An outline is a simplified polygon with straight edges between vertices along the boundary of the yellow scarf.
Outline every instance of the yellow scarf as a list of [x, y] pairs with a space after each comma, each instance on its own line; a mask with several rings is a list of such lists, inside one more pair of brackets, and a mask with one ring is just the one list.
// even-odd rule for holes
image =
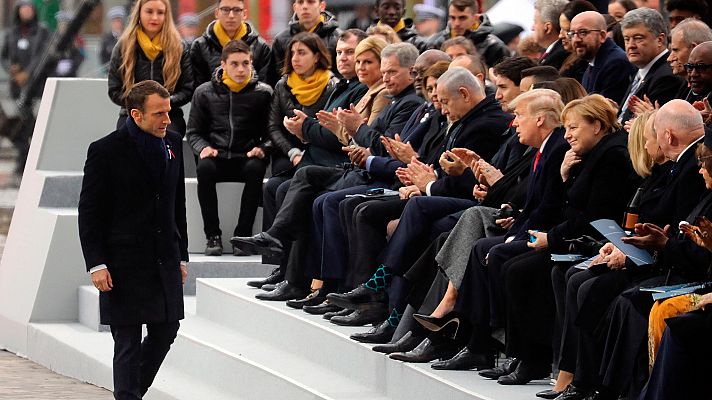
[[221, 46], [224, 47], [229, 41], [234, 40], [240, 40], [246, 35], [247, 31], [247, 25], [243, 22], [233, 37], [230, 37], [221, 25], [219, 20], [213, 25], [213, 30]]
[[[470, 27], [469, 31], [473, 32], [476, 31], [479, 27], [481, 22], [477, 21]], [[456, 36], [455, 34], [452, 30], [451, 32], [451, 38], [457, 37]]]
[[294, 95], [299, 103], [304, 106], [310, 106], [317, 102], [323, 92], [331, 77], [331, 73], [327, 70], [317, 69], [311, 76], [304, 80], [294, 71], [288, 75], [287, 84], [291, 89], [292, 94]]
[[228, 87], [231, 92], [237, 93], [244, 89], [248, 85], [252, 78], [252, 71], [250, 71], [250, 75], [242, 82], [238, 82], [233, 80], [224, 69], [223, 71], [222, 82]]
[[[396, 33], [400, 31], [406, 27], [404, 19], [400, 19], [400, 20], [394, 28], [393, 26], [393, 29]], [[383, 23], [379, 21], [377, 25], [383, 25]]]
[[153, 39], [150, 39], [140, 26], [137, 31], [137, 40], [139, 45], [144, 53], [149, 59], [149, 60], [154, 61], [159, 54], [163, 50], [160, 41], [160, 35], [156, 35]]
[[319, 20], [319, 22], [310, 29], [309, 28], [308, 32], [312, 33], [316, 30], [318, 26], [324, 22], [325, 22], [325, 18], [324, 15], [320, 15]]

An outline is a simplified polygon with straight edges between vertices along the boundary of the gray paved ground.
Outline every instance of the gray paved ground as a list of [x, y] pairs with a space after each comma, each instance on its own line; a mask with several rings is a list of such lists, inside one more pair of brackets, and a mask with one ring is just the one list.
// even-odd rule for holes
[[[111, 392], [99, 387], [57, 374], [42, 366], [8, 352], [0, 350], [0, 400], [19, 400], [23, 399], [44, 400], [63, 400], [67, 399], [96, 400], [109, 400], [113, 398]], [[7, 144], [4, 140], [0, 140], [0, 258], [4, 247], [5, 241], [18, 191], [13, 182], [12, 172], [14, 164], [14, 153], [7, 148]]]

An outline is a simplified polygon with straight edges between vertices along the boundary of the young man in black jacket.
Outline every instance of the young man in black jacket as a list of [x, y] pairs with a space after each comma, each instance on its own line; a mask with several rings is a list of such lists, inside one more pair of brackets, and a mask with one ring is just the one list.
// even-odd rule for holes
[[[205, 255], [221, 255], [223, 251], [217, 211], [217, 200], [216, 183], [226, 181], [244, 182], [238, 223], [234, 231], [234, 235], [250, 235], [261, 196], [262, 182], [268, 162], [265, 158], [264, 147], [267, 117], [271, 102], [272, 90], [267, 84], [260, 82], [253, 72], [251, 47], [241, 41], [230, 41], [222, 49], [221, 67], [216, 70], [211, 82], [206, 82], [197, 88], [193, 97], [187, 132], [188, 141], [199, 158], [197, 166], [198, 194], [207, 242]], [[233, 248], [233, 254], [242, 255], [237, 250]]]
[[406, 10], [405, 5], [405, 0], [376, 0], [376, 10], [378, 17], [373, 24], [384, 24], [389, 26], [394, 29], [401, 41], [410, 43], [416, 46], [421, 53], [426, 49], [426, 42], [418, 33], [414, 26], [412, 18], [403, 18]]
[[261, 82], [266, 82], [271, 60], [271, 50], [269, 46], [246, 18], [247, 14], [244, 0], [218, 0], [215, 12], [215, 20], [208, 25], [205, 32], [192, 43], [190, 53], [196, 87], [202, 83], [210, 81], [216, 68], [221, 65], [221, 54], [224, 45], [231, 40], [242, 40], [251, 48], [253, 61], [252, 63]]
[[[337, 41], [341, 32], [336, 19], [333, 15], [325, 11], [326, 5], [326, 1], [316, 0], [294, 0], [293, 5], [294, 14], [289, 24], [288, 28], [280, 32], [274, 39], [272, 46], [272, 63], [267, 81], [270, 85], [274, 85], [282, 75], [285, 54], [288, 45], [293, 36], [302, 32], [311, 32], [316, 34], [323, 40], [331, 55], [332, 61], [336, 58], [336, 47]], [[336, 63], [332, 62], [332, 70], [337, 73]]]

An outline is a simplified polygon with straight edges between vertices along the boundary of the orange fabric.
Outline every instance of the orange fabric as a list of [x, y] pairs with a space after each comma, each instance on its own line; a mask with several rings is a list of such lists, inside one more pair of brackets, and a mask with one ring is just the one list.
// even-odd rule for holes
[[688, 312], [696, 309], [699, 302], [700, 296], [696, 294], [688, 294], [664, 300], [663, 302], [655, 302], [651, 310], [649, 317], [648, 333], [649, 339], [648, 343], [649, 353], [649, 368], [652, 368], [656, 356], [659, 348], [663, 333], [667, 326], [665, 320]]

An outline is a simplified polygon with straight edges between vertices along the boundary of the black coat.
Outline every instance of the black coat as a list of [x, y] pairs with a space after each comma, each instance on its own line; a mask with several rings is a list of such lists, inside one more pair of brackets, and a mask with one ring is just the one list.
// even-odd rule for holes
[[[500, 62], [504, 59], [510, 57], [510, 53], [509, 49], [504, 42], [492, 33], [493, 29], [487, 17], [483, 14], [481, 17], [480, 25], [476, 31], [466, 31], [464, 36], [472, 41], [479, 55], [488, 66], [493, 66]], [[440, 50], [443, 43], [451, 37], [450, 27], [446, 27], [445, 29], [435, 34], [427, 40], [426, 49], [435, 49]]]
[[153, 179], [146, 160], [137, 143], [129, 134], [128, 128], [124, 127], [91, 144], [88, 149], [78, 209], [79, 234], [87, 270], [102, 264], [106, 264], [113, 280], [113, 290], [100, 293], [101, 323], [121, 325], [177, 321], [183, 318], [183, 296], [179, 261], [188, 261], [184, 179], [181, 137], [170, 130], [164, 139], [176, 157], [165, 161], [165, 168], [157, 181]]
[[[190, 58], [193, 68], [195, 83], [196, 87], [203, 83], [211, 80], [215, 71], [221, 64], [222, 47], [213, 29], [216, 21], [212, 21], [206, 28], [205, 32], [191, 44], [190, 53]], [[253, 66], [257, 73], [261, 82], [267, 82], [268, 74], [270, 69], [271, 57], [271, 50], [269, 46], [254, 28], [249, 21], [245, 21], [247, 28], [247, 32], [242, 39], [251, 49], [252, 53]]]
[[[527, 188], [527, 198], [522, 212], [516, 219], [514, 224], [509, 231], [508, 236], [515, 236], [515, 240], [522, 240], [529, 237], [527, 231], [531, 229], [545, 231], [549, 229], [556, 224], [560, 223], [563, 217], [562, 210], [565, 194], [565, 188], [560, 173], [560, 168], [566, 152], [571, 148], [564, 138], [565, 129], [557, 128], [551, 134], [542, 152], [537, 165], [537, 171], [530, 176]], [[529, 168], [533, 169], [533, 161]]]
[[109, 63], [111, 58], [112, 53], [115, 46], [118, 41], [119, 36], [115, 36], [113, 32], [108, 32], [103, 35], [99, 47], [99, 58], [102, 65]]
[[[183, 43], [184, 48], [180, 61], [181, 73], [175, 88], [170, 97], [171, 113], [171, 118], [183, 115], [180, 108], [191, 100], [194, 88], [193, 70], [190, 63], [189, 50], [187, 44]], [[121, 107], [120, 115], [127, 115], [125, 108], [123, 93], [124, 89], [123, 77], [120, 68], [123, 63], [123, 58], [121, 54], [121, 41], [113, 48], [108, 74], [108, 93], [111, 100]], [[165, 82], [162, 73], [164, 56], [161, 52], [154, 61], [149, 60], [137, 43], [135, 54], [136, 60], [134, 68], [134, 82], [137, 83], [146, 80], [153, 80], [163, 85]]]
[[[463, 117], [452, 125], [444, 142], [440, 149], [440, 153], [453, 148], [466, 148], [474, 151], [486, 161], [490, 161], [506, 139], [501, 133], [506, 130], [513, 116], [503, 111], [500, 104], [491, 96], [487, 96]], [[476, 182], [472, 173], [455, 176], [448, 176], [436, 165], [436, 169], [439, 178], [430, 186], [431, 195], [472, 199], [472, 188]]]
[[[293, 36], [303, 31], [303, 30], [295, 13], [289, 24], [288, 28], [280, 32], [274, 39], [272, 45], [272, 60], [267, 80], [267, 83], [272, 85], [276, 83], [282, 75], [283, 65], [287, 47]], [[333, 72], [338, 73], [336, 66], [336, 45], [341, 31], [338, 26], [338, 22], [332, 14], [328, 12], [321, 13], [325, 19], [324, 23], [320, 23], [314, 31], [323, 41], [331, 55], [332, 67]]]
[[244, 157], [254, 146], [263, 146], [266, 140], [267, 120], [269, 113], [273, 90], [268, 85], [259, 81], [257, 76], [253, 76], [251, 82], [242, 90], [238, 93], [231, 92], [222, 81], [224, 71], [220, 68], [216, 70], [212, 81], [204, 83], [197, 88], [194, 93], [188, 122], [186, 136], [195, 154], [199, 154], [205, 147], [210, 146], [218, 151], [218, 157], [230, 159], [237, 157]]
[[603, 137], [595, 147], [582, 157], [582, 161], [571, 168], [569, 178], [565, 183], [566, 195], [563, 207], [564, 222], [553, 227], [546, 235], [551, 253], [568, 253], [568, 246], [564, 240], [578, 238], [583, 235], [599, 236], [589, 223], [599, 219], [612, 219], [617, 221], [621, 219], [631, 195], [637, 187], [639, 179], [632, 169], [627, 148], [627, 139], [625, 133], [615, 132]]
[[544, 66], [551, 66], [559, 70], [570, 53], [565, 50], [561, 42], [561, 40], [557, 40], [554, 45], [551, 51], [539, 60], [539, 65]]
[[[11, 65], [19, 65], [25, 72], [32, 73], [32, 71], [39, 61], [46, 48], [50, 37], [50, 33], [45, 26], [37, 21], [37, 16], [31, 23], [21, 26], [19, 15], [19, 4], [14, 8], [13, 21], [13, 25], [6, 30], [2, 46], [0, 50], [0, 62], [5, 70], [9, 71]], [[15, 82], [11, 80], [10, 85], [10, 91], [12, 98], [18, 98], [22, 89]], [[40, 97], [45, 85], [38, 85], [38, 92], [33, 94], [37, 97]], [[26, 42], [26, 46], [20, 46], [21, 41]]]
[[[404, 42], [413, 44], [421, 53], [427, 49], [427, 42], [423, 37], [419, 36], [418, 32], [415, 27], [412, 19], [408, 18], [404, 18], [405, 27], [396, 33], [401, 41]], [[374, 20], [372, 27], [379, 23], [379, 19]]]
[[[679, 76], [673, 75], [672, 70], [667, 60], [667, 56], [663, 55], [653, 64], [635, 93], [634, 94], [641, 99], [645, 96], [649, 97], [653, 104], [658, 103], [662, 106], [670, 100], [674, 99], [683, 81]], [[622, 121], [624, 122], [633, 117], [632, 111], [628, 108], [623, 115]], [[631, 87], [628, 87], [623, 99], [626, 99], [630, 93]], [[619, 103], [622, 109], [624, 105]]]
[[306, 148], [305, 144], [287, 130], [282, 123], [285, 116], [290, 117], [294, 116], [294, 109], [300, 110], [310, 117], [314, 117], [318, 111], [323, 110], [328, 100], [335, 88], [338, 82], [338, 78], [332, 77], [319, 98], [315, 103], [309, 106], [304, 106], [299, 103], [296, 98], [291, 92], [291, 88], [287, 84], [287, 77], [285, 74], [276, 85], [274, 89], [274, 93], [268, 119], [268, 133], [273, 147], [275, 147], [286, 156], [291, 148], [297, 148], [302, 149]]
[[384, 108], [376, 119], [371, 125], [362, 124], [354, 135], [354, 140], [358, 145], [369, 148], [372, 155], [377, 156], [386, 156], [387, 153], [380, 140], [380, 136], [386, 136], [392, 138], [397, 134], [403, 133], [403, 129], [410, 118], [415, 111], [424, 101], [421, 97], [417, 95], [413, 86], [409, 86], [398, 94], [392, 97], [392, 102]]
[[589, 94], [593, 93], [597, 93], [616, 102], [621, 105], [628, 87], [632, 81], [631, 77], [636, 72], [635, 68], [628, 60], [624, 51], [609, 38], [601, 45], [594, 59], [594, 65], [587, 67], [582, 79], [582, 84]]

